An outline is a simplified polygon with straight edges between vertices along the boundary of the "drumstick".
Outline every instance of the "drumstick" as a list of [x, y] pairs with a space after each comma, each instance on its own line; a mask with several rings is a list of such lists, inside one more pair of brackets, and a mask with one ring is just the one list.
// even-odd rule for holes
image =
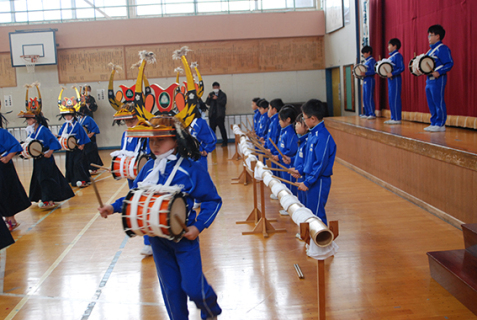
[[285, 155], [284, 155], [273, 141], [270, 137], [269, 140], [279, 153], [282, 157], [283, 158], [285, 158]]
[[109, 168], [102, 166], [92, 163], [90, 163], [90, 166], [96, 167], [97, 168], [104, 169], [108, 171], [110, 171], [110, 168]]
[[251, 131], [247, 129], [249, 128], [241, 121], [241, 123], [246, 131], [250, 132]]
[[266, 170], [277, 171], [291, 173], [293, 172], [290, 170], [288, 170], [276, 168], [265, 167], [265, 166], [262, 168]]
[[286, 170], [290, 173], [293, 173], [290, 169], [284, 166], [278, 162], [272, 159], [268, 159], [273, 163], [274, 163], [282, 168]]
[[176, 223], [177, 221], [185, 231], [188, 232], [189, 230], [189, 229], [186, 225], [180, 218], [177, 214], [174, 214], [174, 218], [176, 219]]
[[301, 184], [293, 182], [292, 182], [282, 178], [275, 176], [273, 176], [273, 178], [289, 184], [297, 187]]
[[94, 179], [90, 179], [92, 183], [96, 196], [101, 208], [104, 206], [102, 201]]
[[252, 129], [252, 132], [255, 132], [255, 130], [250, 121], [247, 116], [247, 121]]
[[43, 152], [35, 148], [34, 149], [32, 145], [32, 150], [40, 154], [43, 154]]
[[431, 69], [432, 70], [433, 69], [431, 65], [428, 63], [430, 62], [426, 60], [426, 63], [430, 70]]

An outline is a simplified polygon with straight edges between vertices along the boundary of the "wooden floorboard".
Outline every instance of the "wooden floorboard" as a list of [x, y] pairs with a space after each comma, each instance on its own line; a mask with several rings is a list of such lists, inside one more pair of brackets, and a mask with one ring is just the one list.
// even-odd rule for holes
[[[0, 289], [0, 319], [167, 319], [152, 257], [141, 256], [142, 238], [126, 238], [119, 215], [104, 219], [98, 218], [96, 211], [97, 203], [92, 186], [84, 189], [74, 188], [76, 196], [52, 211], [39, 210], [35, 205], [16, 216], [21, 226], [12, 233], [17, 241], [3, 253], [5, 269], [2, 275], [3, 285]], [[464, 248], [462, 232], [436, 217], [351, 170], [337, 163], [334, 169], [331, 192], [327, 206], [328, 220], [340, 220], [340, 235], [336, 242], [341, 247], [335, 256], [326, 260], [327, 319], [477, 319], [469, 310], [431, 278], [426, 252]], [[279, 203], [269, 199], [270, 191], [266, 189], [266, 216], [279, 220], [271, 224], [276, 228], [285, 228], [288, 232], [272, 234], [267, 239], [259, 235], [241, 235], [245, 231], [252, 231], [253, 225], [235, 223], [248, 217], [252, 209], [252, 185], [231, 185], [231, 179], [238, 177], [242, 169], [240, 162], [227, 160], [234, 155], [233, 144], [226, 148], [218, 148], [209, 158], [209, 171], [224, 202], [222, 209], [212, 226], [201, 234], [201, 247], [204, 273], [218, 294], [223, 313], [218, 319], [237, 320], [251, 319], [258, 320], [318, 319], [317, 294], [317, 262], [306, 256], [303, 242], [294, 239], [298, 228], [289, 218], [278, 215]], [[127, 194], [125, 180], [116, 181], [107, 173], [101, 173], [97, 184], [104, 202]], [[15, 159], [15, 166], [24, 186], [28, 190], [32, 167], [31, 160]], [[190, 319], [200, 319], [200, 312], [189, 302]], [[306, 277], [302, 281], [297, 277], [294, 267], [298, 263]], [[64, 154], [55, 157], [60, 168], [64, 171]], [[110, 163], [109, 151], [101, 151], [104, 163]]]

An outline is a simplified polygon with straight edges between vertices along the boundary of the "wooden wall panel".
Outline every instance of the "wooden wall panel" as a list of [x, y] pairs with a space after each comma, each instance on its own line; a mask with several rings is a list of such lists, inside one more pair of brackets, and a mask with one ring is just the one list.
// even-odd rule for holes
[[[118, 47], [96, 48], [68, 49], [58, 50], [58, 69], [59, 83], [79, 83], [97, 81], [108, 81], [111, 73], [111, 68], [107, 65], [111, 62], [122, 67], [125, 71], [124, 47], [120, 46]], [[115, 80], [125, 80], [126, 71], [116, 73]]]
[[148, 78], [156, 78], [175, 77], [174, 69], [182, 65], [180, 61], [172, 59], [172, 52], [184, 46], [188, 46], [192, 51], [188, 53], [187, 58], [189, 63], [197, 61], [199, 65], [199, 70], [202, 75], [235, 74], [282, 71], [313, 70], [324, 69], [323, 36], [309, 37], [223, 41], [141, 45], [133, 46], [100, 48], [72, 49], [59, 50], [58, 68], [60, 83], [69, 83], [95, 81], [105, 81], [109, 78], [110, 68], [106, 64], [113, 62], [122, 66], [125, 72], [116, 76], [114, 80], [124, 80], [124, 73], [127, 79], [132, 80], [137, 77], [137, 69], [131, 69], [132, 65], [139, 61], [139, 52], [143, 50], [155, 52], [157, 63], [146, 66], [146, 74]]
[[0, 54], [0, 87], [15, 87], [17, 86], [16, 77], [16, 70], [11, 65], [11, 60], [10, 53], [4, 53]]

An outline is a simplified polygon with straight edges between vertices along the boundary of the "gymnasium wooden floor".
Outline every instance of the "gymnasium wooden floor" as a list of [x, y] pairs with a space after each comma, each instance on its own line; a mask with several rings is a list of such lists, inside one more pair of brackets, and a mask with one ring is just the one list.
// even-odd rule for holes
[[[16, 216], [21, 225], [13, 234], [17, 242], [0, 254], [0, 315], [1, 319], [167, 319], [152, 257], [143, 257], [139, 253], [143, 245], [141, 238], [128, 238], [123, 231], [119, 214], [103, 220], [95, 211], [98, 205], [92, 187], [83, 189], [74, 188], [77, 195], [54, 210], [44, 211], [35, 205]], [[327, 319], [477, 319], [473, 314], [430, 277], [426, 252], [464, 248], [461, 231], [340, 164], [335, 163], [331, 192], [327, 206], [328, 220], [340, 220], [340, 235], [336, 242], [340, 248], [336, 256], [326, 260]], [[227, 160], [234, 154], [234, 145], [218, 149], [209, 157], [209, 171], [223, 200], [223, 207], [215, 222], [200, 235], [204, 273], [218, 294], [223, 313], [219, 320], [278, 320], [317, 319], [317, 262], [306, 256], [303, 243], [294, 238], [298, 227], [289, 218], [278, 215], [279, 202], [268, 199], [269, 192], [266, 187], [267, 217], [279, 219], [271, 224], [276, 228], [285, 228], [288, 232], [274, 234], [266, 239], [259, 235], [242, 235], [242, 231], [251, 231], [252, 225], [236, 225], [236, 221], [246, 219], [252, 209], [252, 185], [231, 185], [231, 179], [239, 176], [241, 163]], [[96, 177], [103, 201], [109, 202], [128, 193], [125, 180], [116, 181], [105, 172]], [[16, 158], [15, 165], [24, 186], [28, 190], [33, 161]], [[200, 319], [200, 314], [190, 302], [190, 319]], [[293, 266], [298, 263], [306, 278], [300, 281]], [[106, 164], [110, 163], [109, 151], [101, 151], [102, 159]], [[55, 157], [64, 172], [64, 153]]]

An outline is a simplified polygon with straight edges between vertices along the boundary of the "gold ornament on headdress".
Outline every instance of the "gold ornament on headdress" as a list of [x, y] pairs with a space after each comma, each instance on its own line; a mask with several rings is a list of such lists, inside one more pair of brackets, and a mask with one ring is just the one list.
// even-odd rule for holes
[[192, 67], [195, 71], [197, 75], [199, 82], [198, 81], [197, 95], [200, 99], [201, 98], [204, 92], [204, 83], [200, 73], [198, 69], [198, 63], [196, 62], [192, 62], [191, 65], [191, 69]]
[[[26, 111], [21, 111], [18, 115], [18, 117], [23, 118], [32, 118], [36, 116], [41, 114], [42, 109], [42, 105], [41, 94], [39, 88], [40, 84], [39, 82], [35, 82], [30, 85], [31, 84], [25, 84], [24, 87], [26, 88], [26, 92], [25, 103]], [[29, 89], [35, 87], [37, 88], [38, 96], [39, 97], [30, 98], [28, 97], [29, 93]]]
[[74, 114], [80, 110], [81, 104], [81, 96], [76, 86], [72, 86], [72, 89], [74, 89], [76, 93], [76, 99], [75, 97], [71, 97], [71, 98], [66, 97], [62, 99], [63, 92], [66, 88], [62, 86], [61, 89], [58, 99], [58, 104], [59, 110], [61, 115], [68, 114]]

